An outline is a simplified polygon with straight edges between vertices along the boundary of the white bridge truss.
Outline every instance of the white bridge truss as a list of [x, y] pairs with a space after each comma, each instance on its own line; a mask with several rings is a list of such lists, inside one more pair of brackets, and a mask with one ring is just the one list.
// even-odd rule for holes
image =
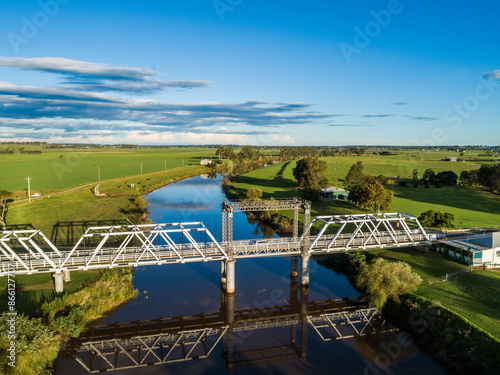
[[408, 214], [395, 213], [389, 214], [316, 216], [303, 233], [311, 233], [311, 229], [316, 228], [318, 223], [323, 224], [317, 235], [274, 239], [230, 241], [231, 253], [228, 252], [229, 242], [218, 242], [202, 222], [91, 227], [86, 230], [73, 247], [56, 247], [40, 230], [28, 230], [0, 232], [0, 277], [7, 274], [60, 273], [64, 271], [83, 270], [150, 265], [221, 260], [268, 256], [312, 254], [361, 250], [371, 248], [414, 246], [429, 244], [431, 240], [416, 218]]
[[[384, 213], [380, 214], [341, 215], [321, 216], [314, 217], [306, 232], [307, 234], [318, 222], [323, 225], [315, 237], [311, 236], [311, 240], [308, 250], [310, 254], [322, 253], [341, 250], [345, 251], [372, 248], [394, 247], [407, 246], [416, 246], [426, 242], [431, 243], [429, 235], [425, 231], [416, 217], [408, 214], [400, 213]], [[335, 232], [332, 234], [327, 234], [329, 230]]]
[[[138, 324], [136, 332], [126, 336], [121, 335], [119, 329], [108, 338], [99, 334], [99, 328], [95, 329], [90, 337], [82, 340], [76, 354], [76, 360], [82, 367], [90, 373], [96, 373], [193, 360], [207, 358], [222, 339], [232, 335], [236, 332], [287, 326], [296, 327], [302, 326], [303, 334], [307, 334], [307, 325], [311, 325], [323, 341], [338, 340], [369, 335], [375, 333], [396, 331], [396, 329], [387, 326], [375, 308], [361, 308], [363, 309], [317, 314], [285, 314], [281, 316], [263, 317], [256, 319], [245, 319], [231, 324], [211, 322], [210, 326], [193, 329], [178, 329], [154, 333], [145, 321], [145, 327], [137, 323], [117, 323], [123, 326]], [[268, 348], [255, 350], [260, 353]], [[105, 330], [109, 331], [108, 326], [102, 326]], [[95, 333], [98, 339], [91, 339]], [[269, 349], [276, 351], [277, 347]], [[301, 348], [305, 352], [308, 348]]]
[[[0, 277], [7, 272], [15, 274], [27, 274], [49, 272], [60, 273], [67, 270], [84, 270], [145, 265], [159, 265], [171, 263], [183, 263], [193, 261], [199, 261], [218, 260], [226, 258], [227, 254], [202, 222], [189, 222], [185, 223], [153, 224], [122, 226], [89, 227], [72, 248], [63, 250], [58, 249], [39, 231], [22, 231], [0, 232], [1, 251], [0, 260], [1, 264]], [[43, 240], [36, 242], [37, 235]]]

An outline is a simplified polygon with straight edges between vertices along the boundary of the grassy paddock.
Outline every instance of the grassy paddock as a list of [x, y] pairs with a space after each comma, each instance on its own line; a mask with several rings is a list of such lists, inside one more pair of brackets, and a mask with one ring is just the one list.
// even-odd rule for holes
[[215, 158], [215, 148], [190, 148], [186, 147], [154, 148], [119, 148], [108, 147], [104, 148], [68, 148], [56, 150], [43, 149], [41, 154], [24, 154], [16, 153], [12, 155], [4, 154], [0, 155], [0, 169], [2, 176], [1, 189], [18, 192], [23, 196], [27, 187], [26, 176], [32, 177], [31, 184], [31, 193], [58, 190], [89, 183], [98, 182], [98, 167], [100, 167], [100, 173], [101, 181], [137, 175], [141, 174], [141, 163], [143, 174], [191, 165], [199, 165], [200, 160], [204, 158]]

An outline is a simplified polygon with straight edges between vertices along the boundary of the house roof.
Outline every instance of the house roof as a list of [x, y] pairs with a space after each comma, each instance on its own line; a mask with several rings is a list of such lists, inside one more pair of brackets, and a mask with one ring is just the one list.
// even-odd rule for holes
[[320, 190], [323, 192], [339, 192], [337, 191], [346, 192], [346, 193], [348, 192], [344, 189], [339, 188], [337, 187], [329, 186]]
[[473, 251], [481, 251], [488, 250], [493, 248], [500, 247], [500, 232], [494, 232], [490, 233], [478, 235], [474, 235], [464, 239], [458, 240], [445, 240], [441, 242], [446, 243], [454, 247], [463, 247], [469, 249]]
[[439, 241], [441, 242], [449, 245], [456, 248], [462, 248], [473, 251], [474, 252], [482, 252], [482, 251], [490, 249], [490, 247], [487, 247], [472, 243], [468, 242], [464, 240], [442, 240], [444, 241]]

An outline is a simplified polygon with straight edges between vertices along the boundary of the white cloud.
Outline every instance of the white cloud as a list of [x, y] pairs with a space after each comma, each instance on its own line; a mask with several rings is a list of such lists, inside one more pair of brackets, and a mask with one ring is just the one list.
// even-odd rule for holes
[[500, 70], [497, 70], [490, 72], [483, 75], [485, 79], [500, 79]]

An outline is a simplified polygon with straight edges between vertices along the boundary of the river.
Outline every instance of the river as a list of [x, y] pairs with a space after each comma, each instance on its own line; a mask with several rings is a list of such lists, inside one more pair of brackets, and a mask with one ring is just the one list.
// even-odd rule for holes
[[[206, 358], [196, 358], [202, 343], [189, 354], [191, 346], [179, 347], [182, 352], [179, 358], [195, 358], [193, 359], [136, 368], [122, 369], [114, 372], [120, 374], [242, 374], [446, 374], [444, 370], [399, 331], [373, 334], [339, 340], [323, 341], [320, 334], [327, 336], [325, 329], [316, 330], [309, 324], [288, 324], [288, 325], [236, 332], [232, 338], [232, 359], [228, 360], [228, 333], [218, 342], [213, 341], [217, 336], [206, 338], [204, 352], [214, 347]], [[360, 296], [346, 278], [311, 261], [309, 288], [304, 290], [290, 281], [290, 257], [265, 257], [237, 260], [236, 265], [236, 291], [234, 297], [225, 297], [220, 288], [220, 262], [176, 264], [138, 268], [133, 278], [134, 287], [139, 291], [139, 296], [100, 321], [100, 325], [123, 322], [196, 315], [200, 317], [226, 311], [228, 304], [238, 312], [258, 308], [271, 308], [275, 306], [286, 309], [291, 306], [290, 300], [298, 297], [304, 305], [314, 306], [313, 302]], [[225, 197], [221, 188], [221, 176], [213, 179], [197, 176], [161, 188], [147, 195], [149, 216], [154, 223], [202, 221], [217, 240], [221, 240], [221, 202]], [[256, 223], [250, 224], [243, 212], [234, 215], [234, 239], [262, 238], [263, 233]], [[59, 359], [56, 374], [88, 374], [88, 356], [84, 355], [79, 363], [74, 359]], [[141, 355], [144, 362], [158, 362], [155, 353], [146, 351]], [[109, 368], [112, 364], [107, 364], [98, 356], [93, 368]]]

